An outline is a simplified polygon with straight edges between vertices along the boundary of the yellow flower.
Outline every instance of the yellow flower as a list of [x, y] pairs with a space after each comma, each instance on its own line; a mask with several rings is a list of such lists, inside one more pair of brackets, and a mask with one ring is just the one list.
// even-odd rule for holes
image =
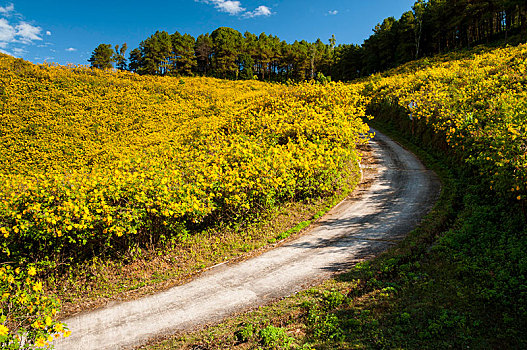
[[45, 340], [44, 338], [40, 337], [39, 337], [35, 343], [35, 346], [39, 347], [43, 347], [48, 345]]
[[33, 287], [33, 290], [36, 292], [38, 292], [42, 290], [42, 284], [41, 282], [37, 282]]
[[0, 336], [6, 336], [9, 332], [9, 328], [1, 324], [0, 325]]
[[31, 276], [35, 276], [36, 275], [36, 271], [35, 267], [30, 267], [28, 270], [28, 274]]
[[45, 320], [45, 322], [47, 326], [51, 326], [52, 322], [52, 320], [50, 316], [47, 316]]
[[67, 331], [65, 332], [64, 333], [64, 337], [66, 338], [70, 336], [71, 335], [71, 331]]
[[59, 323], [58, 323], [54, 325], [54, 331], [57, 332], [62, 332], [63, 330], [63, 324]]

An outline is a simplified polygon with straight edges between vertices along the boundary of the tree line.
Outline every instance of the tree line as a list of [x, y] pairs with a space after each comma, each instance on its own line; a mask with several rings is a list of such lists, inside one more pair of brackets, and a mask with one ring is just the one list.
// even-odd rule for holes
[[411, 60], [475, 46], [481, 44], [489, 44], [501, 41], [515, 43], [526, 41], [527, 37], [527, 2], [523, 0], [419, 0], [414, 3], [411, 11], [404, 12], [399, 20], [389, 17], [385, 19], [373, 29], [374, 34], [369, 37], [360, 47], [344, 46], [341, 55], [344, 70], [341, 74], [348, 79], [358, 76], [362, 76], [392, 68]]
[[[195, 38], [190, 35], [177, 32], [170, 34], [165, 31], [158, 31], [140, 43], [139, 47], [130, 52], [126, 69], [141, 74], [181, 76], [198, 75], [232, 79], [256, 79], [278, 81], [290, 79], [295, 80], [304, 80], [316, 77], [317, 73], [328, 74], [334, 57], [335, 38], [330, 39], [331, 44], [326, 45], [320, 39], [313, 43], [302, 40], [289, 44], [276, 36], [263, 34], [257, 35], [247, 32], [243, 34], [231, 28], [221, 27], [211, 33], [203, 34]], [[122, 69], [124, 53], [122, 49], [126, 49], [126, 43], [122, 47], [116, 46], [114, 50], [109, 44], [101, 44], [93, 52], [89, 61], [94, 68], [112, 68], [114, 62], [119, 62], [117, 68]]]
[[414, 59], [478, 45], [501, 41], [521, 42], [527, 39], [527, 2], [523, 0], [417, 0], [410, 11], [405, 12], [398, 20], [393, 17], [386, 18], [373, 29], [373, 34], [360, 45], [349, 44], [337, 45], [334, 35], [325, 43], [319, 39], [311, 43], [304, 40], [290, 44], [275, 36], [262, 33], [258, 35], [247, 32], [243, 34], [231, 28], [221, 27], [210, 33], [200, 35], [196, 38], [190, 35], [177, 32], [170, 34], [165, 31], [158, 31], [146, 39], [125, 58], [126, 45], [112, 47], [108, 44], [101, 44], [93, 52], [89, 61], [94, 68], [112, 68], [114, 63], [117, 69], [126, 69], [140, 74], [180, 76], [197, 75], [231, 79], [257, 79], [271, 81], [322, 79], [349, 80], [391, 68]]

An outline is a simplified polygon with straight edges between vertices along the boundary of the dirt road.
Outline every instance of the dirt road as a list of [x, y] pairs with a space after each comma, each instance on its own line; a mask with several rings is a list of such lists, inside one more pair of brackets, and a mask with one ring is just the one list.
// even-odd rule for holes
[[378, 132], [372, 144], [376, 161], [376, 171], [369, 175], [371, 184], [368, 188], [359, 188], [352, 198], [345, 200], [335, 207], [312, 228], [298, 239], [243, 262], [218, 266], [208, 271], [195, 280], [162, 293], [134, 301], [118, 304], [65, 320], [73, 334], [69, 338], [55, 342], [56, 349], [120, 349], [140, 345], [152, 337], [178, 331], [194, 329], [200, 325], [217, 322], [228, 316], [291, 294], [329, 277], [335, 272], [349, 268], [358, 261], [372, 256], [394, 244], [417, 225], [436, 200], [440, 187], [439, 181], [434, 173], [426, 169], [412, 154]]

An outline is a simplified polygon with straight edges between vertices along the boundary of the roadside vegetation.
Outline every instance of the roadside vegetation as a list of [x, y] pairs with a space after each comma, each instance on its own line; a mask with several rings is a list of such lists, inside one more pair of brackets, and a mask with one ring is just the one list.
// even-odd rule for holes
[[[68, 336], [67, 326], [57, 320], [62, 316], [100, 306], [109, 300], [134, 298], [184, 282], [204, 269], [229, 259], [241, 259], [299, 232], [355, 188], [360, 176], [360, 147], [371, 137], [365, 116], [374, 116], [373, 125], [391, 134], [420, 155], [424, 162], [442, 176], [443, 195], [424, 223], [396, 248], [315, 288], [197, 334], [171, 339], [153, 348], [343, 348], [527, 348], [527, 240], [526, 212], [527, 188], [527, 45], [494, 49], [482, 48], [413, 61], [393, 70], [348, 84], [330, 82], [321, 74], [317, 82], [273, 84], [253, 80], [233, 81], [204, 77], [149, 76], [122, 71], [36, 65], [0, 53], [0, 272], [0, 345], [6, 348], [47, 347], [55, 337]], [[524, 8], [513, 1], [511, 23], [504, 22], [501, 30], [490, 29], [480, 40], [509, 33], [523, 34]], [[315, 78], [315, 55], [310, 67], [304, 65], [298, 79]], [[257, 73], [268, 76], [280, 66], [267, 61]], [[368, 45], [386, 42], [379, 35], [393, 32], [380, 28]], [[232, 64], [233, 69], [220, 76], [235, 78], [240, 65]], [[166, 75], [170, 67], [157, 67], [151, 74]], [[431, 45], [447, 41], [447, 36], [431, 39]], [[456, 49], [466, 44], [448, 42]], [[125, 49], [115, 48], [123, 57]]]
[[[186, 78], [141, 77], [131, 73], [35, 65], [0, 54], [0, 78], [2, 82], [0, 181], [3, 185], [0, 191], [0, 259], [8, 272], [33, 269], [54, 298], [58, 297], [82, 309], [97, 306], [98, 300], [171, 279], [168, 283], [179, 283], [204, 268], [287, 237], [318, 216], [343, 193], [350, 191], [360, 178], [358, 145], [367, 143], [369, 127], [361, 120], [365, 107], [359, 87], [335, 83], [325, 85], [310, 83], [275, 85], [251, 81], [243, 83], [205, 78]], [[48, 343], [55, 331], [48, 323], [34, 323], [41, 317], [54, 317], [58, 309], [37, 311], [26, 304], [24, 296], [17, 297], [20, 302], [12, 305], [18, 285], [11, 275], [4, 275], [2, 287], [6, 291], [2, 304], [2, 343], [11, 346], [26, 330], [44, 330], [25, 342], [29, 345]], [[265, 235], [261, 230], [281, 217], [282, 221]], [[140, 266], [152, 262], [148, 270]], [[29, 293], [41, 291], [27, 287]]]
[[176, 337], [152, 346], [148, 349], [191, 348], [210, 349], [295, 349], [462, 348], [526, 348], [527, 292], [527, 219], [525, 211], [526, 157], [527, 46], [468, 52], [461, 58], [456, 54], [413, 62], [382, 75], [373, 76], [364, 82], [364, 93], [369, 97], [368, 112], [376, 117], [370, 124], [403, 143], [440, 175], [443, 185], [441, 197], [424, 222], [399, 245], [373, 260], [360, 263], [351, 270], [323, 284], [276, 303], [236, 317], [197, 333]]

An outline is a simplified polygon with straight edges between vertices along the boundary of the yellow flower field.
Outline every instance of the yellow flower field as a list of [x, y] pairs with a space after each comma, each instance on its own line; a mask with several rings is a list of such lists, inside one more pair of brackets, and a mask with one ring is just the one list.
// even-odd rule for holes
[[[35, 263], [45, 271], [47, 262], [79, 263], [101, 253], [119, 256], [132, 246], [149, 244], [167, 236], [178, 237], [188, 226], [240, 220], [274, 207], [283, 201], [328, 195], [343, 185], [350, 176], [358, 176], [356, 145], [367, 141], [369, 127], [361, 121], [365, 104], [358, 87], [341, 84], [319, 85], [308, 83], [288, 86], [267, 84], [254, 81], [236, 82], [205, 78], [184, 78], [141, 77], [131, 73], [94, 70], [84, 67], [60, 67], [32, 64], [0, 54], [0, 145], [0, 258], [18, 265]], [[50, 298], [42, 309], [43, 284], [30, 280], [38, 273], [33, 265], [27, 269], [25, 284], [8, 266], [0, 268], [0, 289], [5, 292], [0, 307], [0, 345], [13, 345], [19, 341], [19, 334], [29, 332], [28, 342], [38, 347], [46, 346], [55, 335], [69, 334], [62, 324], [51, 321], [59, 304]], [[17, 285], [22, 287], [16, 296], [11, 292]]]
[[4, 150], [0, 155], [0, 180], [4, 185], [0, 192], [0, 229], [3, 233], [2, 256], [46, 261], [54, 255], [78, 258], [109, 249], [117, 252], [135, 241], [149, 241], [163, 233], [177, 234], [187, 222], [199, 223], [209, 220], [227, 220], [253, 214], [286, 199], [325, 195], [336, 189], [358, 159], [354, 146], [364, 141], [368, 128], [361, 120], [365, 104], [358, 87], [335, 83], [325, 86], [307, 83], [292, 86], [272, 85], [253, 81], [237, 82], [203, 78], [176, 78], [140, 77], [131, 73], [92, 70], [84, 67], [74, 68], [38, 66], [0, 55], [0, 78], [4, 87], [0, 139]]
[[378, 75], [371, 77], [366, 85], [366, 90], [373, 101], [374, 109], [384, 105], [386, 109], [404, 111], [402, 118], [398, 115], [393, 121], [409, 130], [417, 137], [421, 137], [426, 133], [433, 134], [435, 141], [434, 146], [452, 154], [480, 174], [483, 181], [488, 182], [488, 189], [500, 195], [516, 200], [525, 200], [527, 193], [527, 45], [496, 49], [478, 54], [462, 59], [450, 59], [446, 56], [430, 60], [426, 59], [404, 66], [383, 77]]
[[341, 187], [347, 177], [358, 176], [356, 145], [367, 142], [369, 127], [361, 120], [367, 110], [403, 127], [410, 135], [447, 154], [457, 165], [466, 166], [494, 194], [524, 205], [527, 191], [527, 45], [490, 50], [461, 59], [455, 55], [417, 61], [382, 75], [375, 75], [357, 84], [332, 83], [325, 85], [310, 83], [281, 85], [250, 81], [229, 81], [206, 78], [147, 77], [130, 73], [94, 70], [84, 67], [64, 67], [32, 64], [0, 53], [0, 258], [16, 266], [0, 265], [0, 289], [2, 293], [2, 317], [0, 321], [0, 345], [16, 340], [15, 311], [6, 315], [7, 305], [25, 318], [27, 329], [33, 329], [33, 344], [44, 346], [54, 334], [68, 334], [62, 324], [51, 322], [59, 304], [48, 299], [42, 309], [42, 284], [33, 279], [40, 268], [50, 261], [81, 262], [101, 253], [118, 255], [132, 246], [154, 242], [167, 235], [174, 237], [187, 232], [187, 227], [197, 227], [219, 222], [227, 223], [253, 216], [288, 200], [326, 196]]

